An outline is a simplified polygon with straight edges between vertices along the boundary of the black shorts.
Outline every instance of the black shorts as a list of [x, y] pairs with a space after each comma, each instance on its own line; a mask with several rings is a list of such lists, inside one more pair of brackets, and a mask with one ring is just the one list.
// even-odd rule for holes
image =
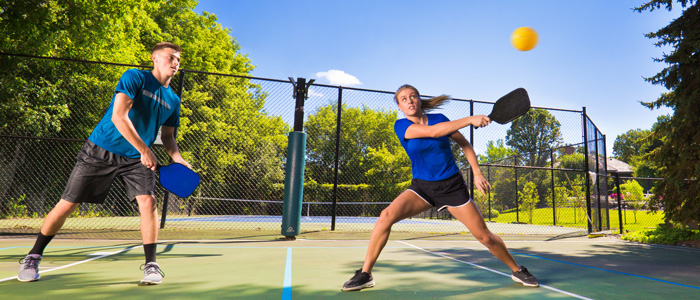
[[427, 181], [413, 178], [411, 184], [408, 189], [416, 194], [427, 203], [441, 211], [447, 207], [460, 207], [466, 205], [471, 199], [465, 182], [460, 173], [456, 173], [453, 177], [438, 181]]
[[110, 152], [96, 145], [88, 139], [76, 157], [77, 161], [71, 173], [62, 196], [64, 200], [74, 203], [103, 203], [107, 197], [111, 184], [118, 174], [124, 183], [129, 200], [134, 200], [137, 195], [154, 195], [155, 187], [155, 173], [142, 164], [139, 158], [126, 158]]

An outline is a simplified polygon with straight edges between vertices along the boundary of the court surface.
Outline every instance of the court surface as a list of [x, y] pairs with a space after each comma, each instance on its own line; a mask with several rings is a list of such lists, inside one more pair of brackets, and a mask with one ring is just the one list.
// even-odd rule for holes
[[32, 283], [22, 283], [15, 279], [19, 261], [33, 245], [33, 238], [0, 239], [0, 289], [3, 299], [102, 299], [106, 297], [117, 297], [126, 299], [431, 299], [700, 299], [700, 250], [689, 248], [642, 245], [606, 237], [593, 239], [582, 237], [542, 240], [520, 240], [516, 237], [506, 237], [506, 243], [518, 263], [526, 266], [539, 279], [542, 287], [528, 288], [512, 281], [507, 267], [491, 255], [485, 247], [475, 241], [417, 239], [389, 240], [373, 272], [376, 287], [356, 292], [340, 292], [342, 285], [362, 265], [368, 240], [309, 240], [283, 241], [273, 238], [266, 240], [185, 240], [161, 241], [158, 247], [158, 261], [165, 273], [163, 284], [156, 286], [139, 286], [138, 281], [142, 278], [143, 251], [139, 241], [127, 240], [81, 240], [55, 239], [48, 247], [40, 267], [42, 279]]

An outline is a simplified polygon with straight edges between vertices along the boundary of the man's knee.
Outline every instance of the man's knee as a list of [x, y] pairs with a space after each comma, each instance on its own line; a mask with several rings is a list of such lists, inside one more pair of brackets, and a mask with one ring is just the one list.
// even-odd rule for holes
[[157, 208], [156, 207], [156, 201], [154, 196], [150, 195], [144, 195], [140, 196], [136, 196], [136, 199], [138, 204], [140, 208], [153, 209]]

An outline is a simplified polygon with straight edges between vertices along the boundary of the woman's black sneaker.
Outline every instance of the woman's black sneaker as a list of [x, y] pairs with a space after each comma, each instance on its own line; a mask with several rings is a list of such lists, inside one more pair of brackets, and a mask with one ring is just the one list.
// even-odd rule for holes
[[360, 290], [364, 288], [368, 288], [372, 287], [376, 284], [373, 280], [373, 276], [367, 272], [363, 272], [361, 268], [355, 272], [355, 275], [351, 279], [344, 283], [342, 291], [351, 291]]

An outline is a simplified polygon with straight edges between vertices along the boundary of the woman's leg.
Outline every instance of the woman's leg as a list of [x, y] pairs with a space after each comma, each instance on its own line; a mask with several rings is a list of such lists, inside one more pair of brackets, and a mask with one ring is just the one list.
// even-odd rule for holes
[[512, 256], [508, 251], [504, 242], [500, 237], [489, 230], [481, 214], [473, 201], [469, 201], [466, 205], [459, 207], [448, 207], [449, 212], [467, 227], [471, 234], [474, 235], [477, 240], [487, 247], [492, 254], [508, 266], [514, 273], [520, 270], [520, 268], [517, 264]]
[[371, 273], [373, 267], [377, 260], [380, 253], [387, 243], [392, 225], [401, 220], [415, 215], [432, 207], [412, 191], [407, 190], [398, 196], [388, 207], [383, 210], [372, 231], [362, 271]]

